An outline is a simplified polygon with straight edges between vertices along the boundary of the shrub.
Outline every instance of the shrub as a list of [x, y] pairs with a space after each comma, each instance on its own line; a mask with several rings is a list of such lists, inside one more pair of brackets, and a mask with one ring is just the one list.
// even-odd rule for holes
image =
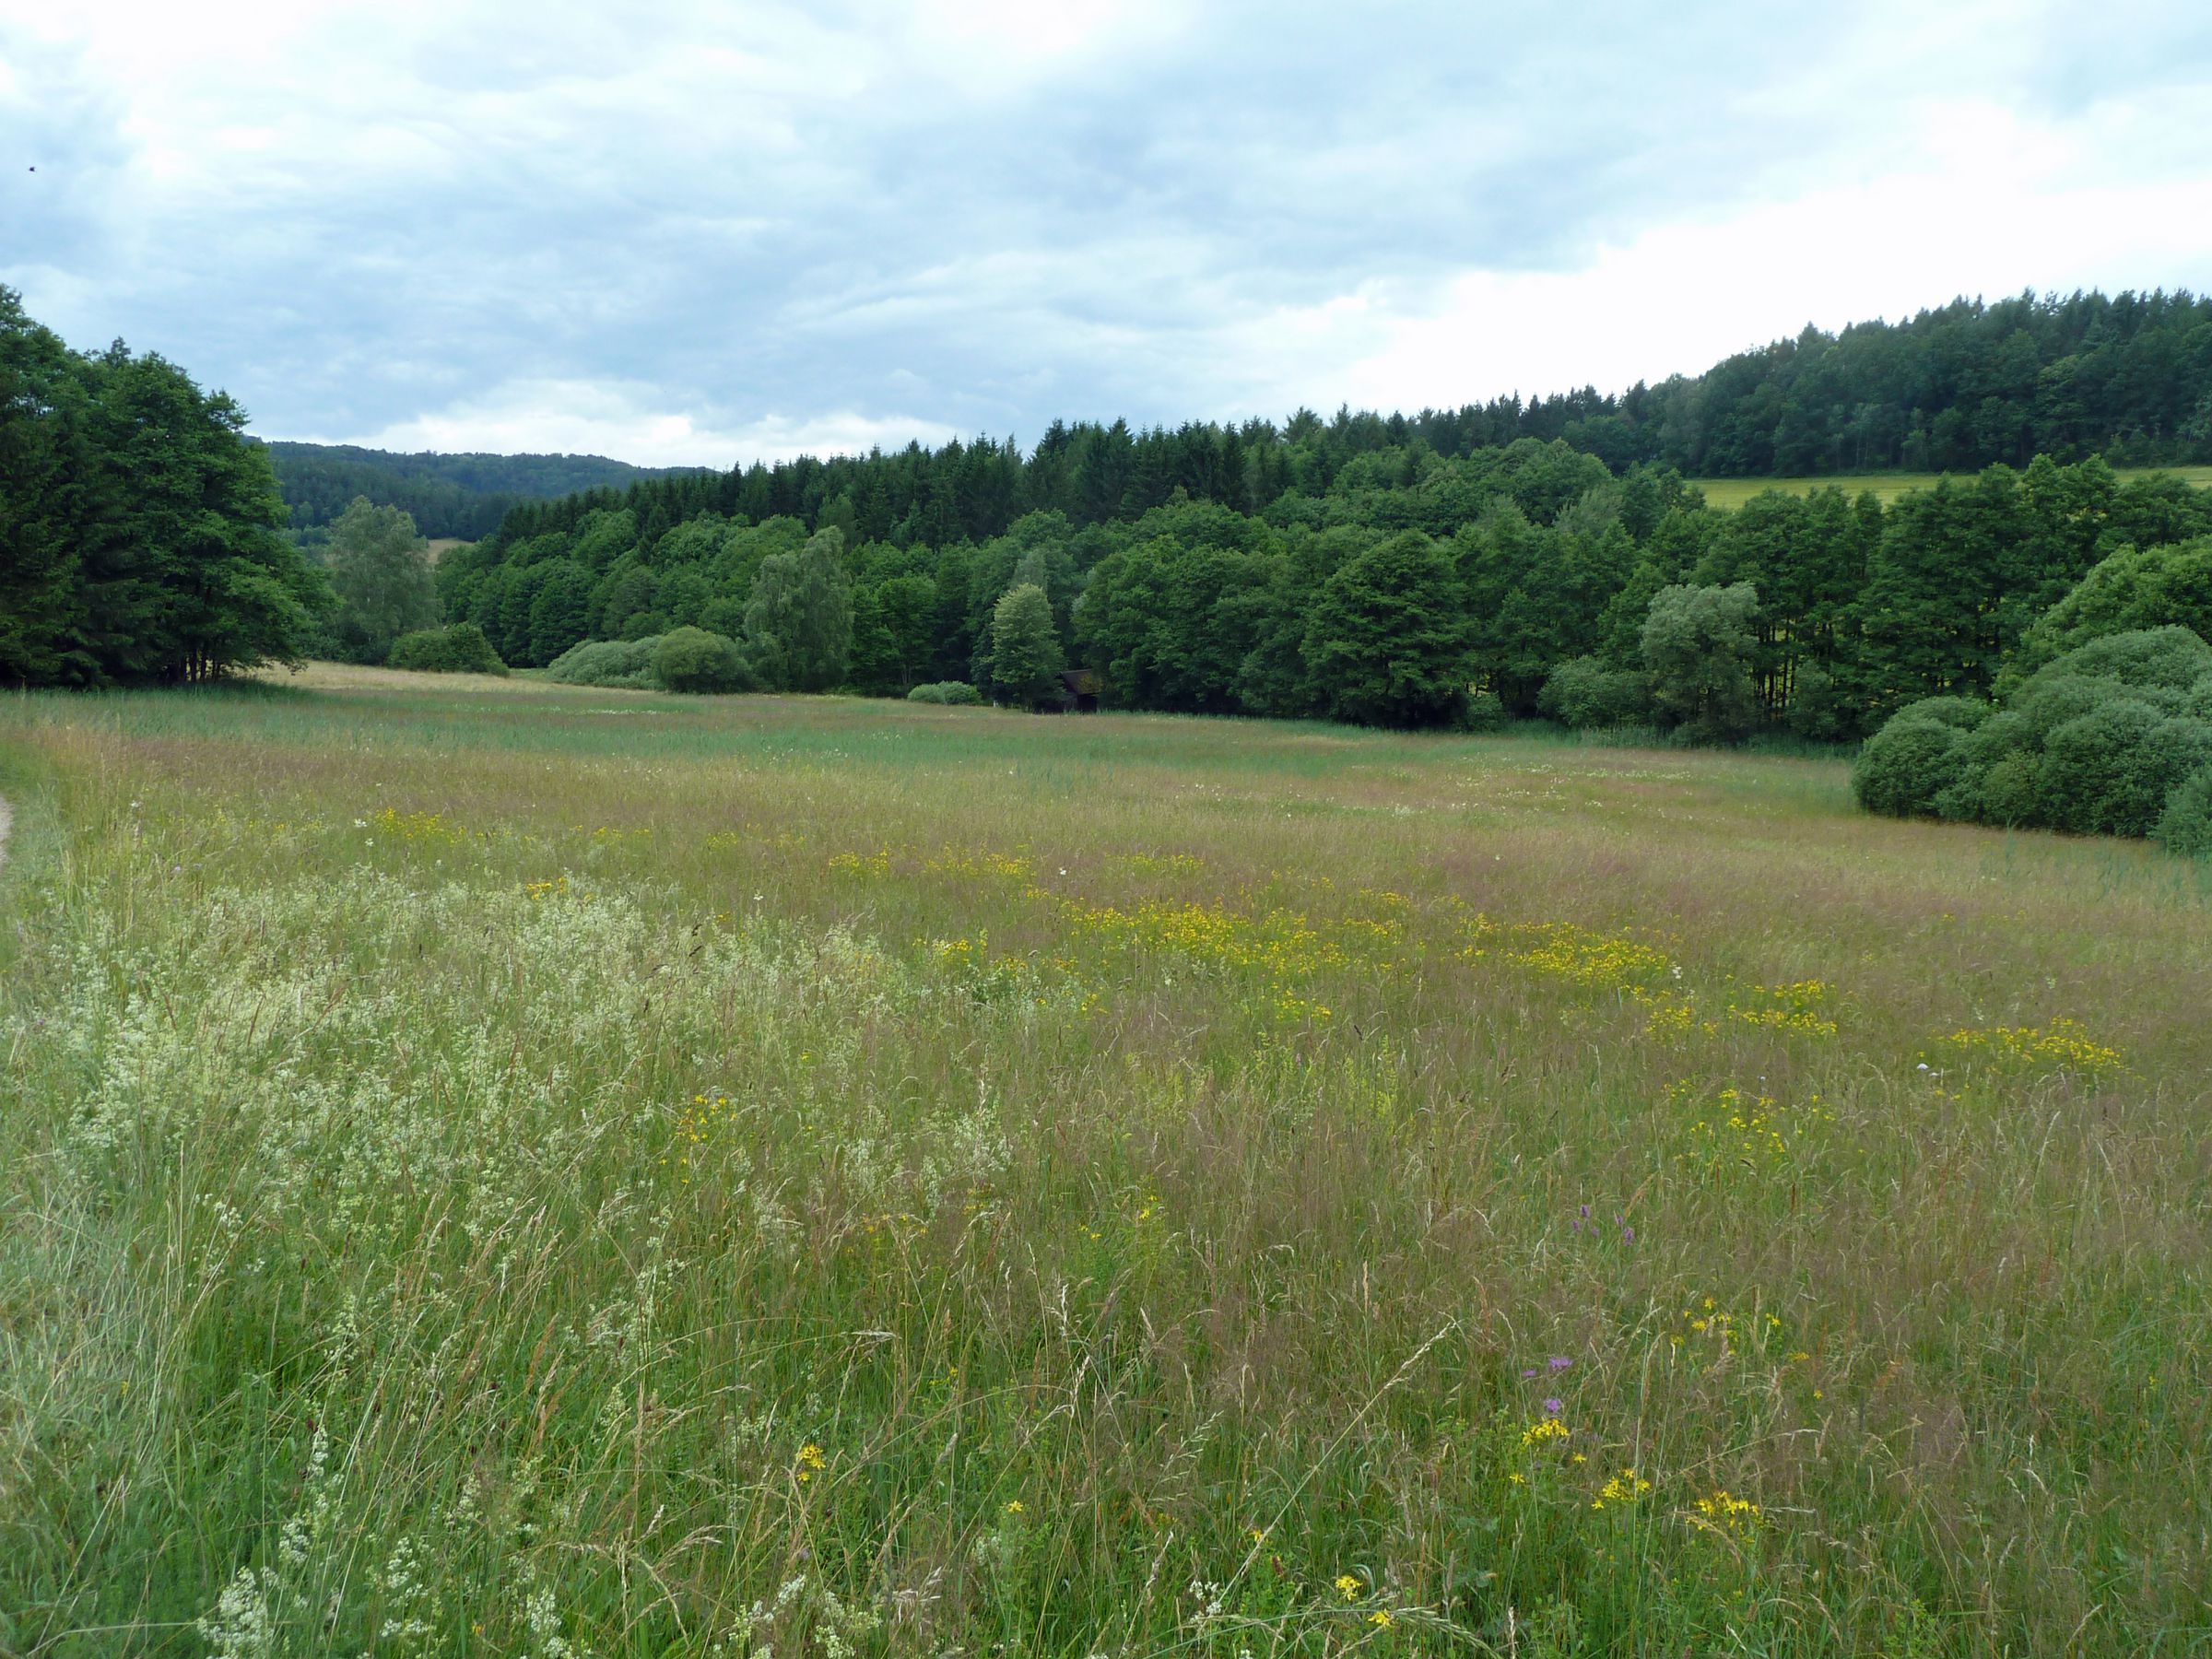
[[1831, 675], [1818, 666], [1803, 665], [1796, 674], [1784, 716], [1785, 726], [1794, 735], [1808, 741], [1835, 742], [1854, 735], [1856, 723], [1851, 699]]
[[[1871, 810], [1907, 815], [1934, 812], [1945, 818], [2077, 832], [2142, 836], [2157, 830], [2183, 781], [2212, 766], [2212, 721], [2198, 712], [2212, 648], [2185, 628], [2167, 627], [2104, 635], [2048, 663], [2016, 691], [2007, 708], [1952, 697], [1924, 700], [1902, 710], [1866, 744], [1853, 781], [1860, 801]], [[2177, 834], [2187, 840], [2185, 809], [2177, 819]]]
[[661, 637], [651, 649], [650, 668], [653, 679], [666, 690], [687, 693], [720, 693], [751, 688], [755, 682], [736, 644], [725, 636], [691, 627], [681, 627]]
[[1852, 786], [1855, 798], [1869, 811], [1898, 817], [1926, 816], [1936, 813], [1937, 800], [1958, 779], [1960, 728], [1932, 716], [1906, 711], [1892, 718], [1864, 746], [1853, 771]]
[[2123, 547], [2090, 570], [2075, 588], [2034, 622], [2022, 641], [2012, 674], [2025, 674], [2096, 639], [2121, 632], [2178, 625], [2212, 639], [2212, 536], [2189, 541], [2145, 547]]
[[657, 635], [636, 641], [589, 641], [574, 646], [547, 666], [544, 677], [558, 683], [618, 688], [651, 689], [657, 686], [651, 670], [651, 654], [661, 640]]
[[2043, 794], [2041, 756], [2026, 749], [2018, 749], [2004, 755], [1981, 774], [1972, 798], [1978, 810], [1953, 814], [2006, 828], [2024, 827], [2033, 824]]
[[1538, 698], [1539, 710], [1571, 728], [1580, 730], [1620, 725], [1646, 720], [1651, 709], [1647, 677], [1641, 673], [1611, 669], [1596, 657], [1584, 655], [1558, 665], [1547, 677]]
[[439, 628], [417, 630], [401, 635], [393, 643], [385, 662], [388, 666], [410, 671], [478, 673], [503, 676], [509, 672], [480, 627], [467, 621]]
[[2160, 722], [2158, 711], [2136, 699], [2116, 696], [2051, 731], [2044, 743], [2039, 786], [2038, 820], [2048, 827], [2081, 833], [2101, 832], [2140, 836], [2147, 833], [2163, 801], [2165, 788], [2147, 789], [2143, 752], [2147, 739]]
[[1499, 732], [1506, 725], [1508, 715], [1504, 703], [1494, 692], [1483, 691], [1471, 694], [1464, 702], [1461, 719], [1462, 729], [1471, 733], [1485, 734]]
[[1960, 731], [1971, 731], [1980, 726], [1995, 712], [1994, 705], [1975, 699], [1949, 696], [1942, 696], [1920, 700], [1899, 710], [1896, 718], [1929, 719]]
[[907, 700], [923, 703], [945, 705], [977, 705], [983, 701], [981, 691], [974, 685], [962, 681], [943, 681], [914, 686], [907, 694]]
[[2207, 765], [2184, 780], [2170, 794], [2160, 817], [2151, 832], [2153, 837], [2169, 853], [2212, 861], [2212, 765]]
[[2186, 694], [2202, 677], [2212, 674], [2212, 647], [2190, 629], [2176, 625], [2103, 635], [2056, 659], [2037, 673], [2030, 685], [2049, 677], [2109, 678], [2133, 688]]

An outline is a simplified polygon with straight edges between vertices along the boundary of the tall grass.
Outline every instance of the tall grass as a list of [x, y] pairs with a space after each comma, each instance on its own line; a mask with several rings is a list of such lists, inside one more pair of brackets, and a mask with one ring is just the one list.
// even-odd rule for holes
[[0, 783], [19, 809], [0, 953], [0, 1651], [30, 1653], [1035, 1654], [2186, 1653], [2208, 1642], [2206, 1078], [2212, 1074], [2212, 898], [2200, 873], [2142, 848], [1860, 818], [1836, 762], [1148, 718], [1041, 719], [897, 704], [474, 689], [360, 674], [280, 693], [10, 699], [0, 709]]

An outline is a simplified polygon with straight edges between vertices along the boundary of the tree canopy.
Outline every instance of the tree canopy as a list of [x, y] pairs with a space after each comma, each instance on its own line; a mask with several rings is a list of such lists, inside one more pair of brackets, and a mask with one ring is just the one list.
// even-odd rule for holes
[[439, 619], [440, 606], [428, 547], [408, 513], [395, 507], [372, 505], [365, 497], [359, 497], [335, 521], [325, 556], [338, 607], [328, 629], [333, 653], [354, 663], [382, 663], [400, 635], [429, 629]]
[[1024, 582], [1009, 589], [994, 607], [990, 639], [990, 680], [999, 700], [1018, 705], [1035, 705], [1057, 694], [1065, 659], [1054, 625], [1051, 604], [1041, 585]]
[[15, 292], [0, 288], [0, 680], [82, 686], [191, 682], [304, 653], [330, 596], [321, 573], [277, 533], [284, 515], [265, 451], [243, 437], [244, 413], [226, 394], [203, 392], [182, 370], [154, 354], [132, 355], [120, 342], [100, 354], [76, 352], [26, 315]]

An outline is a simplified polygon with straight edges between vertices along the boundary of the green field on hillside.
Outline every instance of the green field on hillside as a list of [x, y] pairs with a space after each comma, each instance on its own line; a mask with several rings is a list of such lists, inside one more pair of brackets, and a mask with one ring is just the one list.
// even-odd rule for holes
[[1145, 716], [1057, 718], [826, 698], [694, 699], [322, 669], [273, 686], [0, 700], [0, 789], [17, 808], [0, 918], [0, 1651], [37, 1654], [2047, 1654], [2203, 1651], [2212, 1571], [2212, 1198], [2204, 1175], [2212, 1021], [2212, 878], [2147, 846], [1865, 817], [1837, 760]]
[[[1909, 490], [1931, 488], [1945, 475], [1924, 473], [1880, 473], [1789, 478], [1743, 477], [1693, 479], [1710, 505], [1722, 509], [1735, 509], [1757, 494], [1772, 488], [1803, 495], [1818, 488], [1835, 487], [1853, 494], [1871, 489], [1886, 503]], [[2160, 473], [2182, 477], [2199, 488], [2212, 487], [2212, 465], [2180, 465], [2160, 468], [2124, 467], [2112, 469], [2122, 480]], [[1971, 481], [1971, 475], [1951, 475], [1959, 482]]]

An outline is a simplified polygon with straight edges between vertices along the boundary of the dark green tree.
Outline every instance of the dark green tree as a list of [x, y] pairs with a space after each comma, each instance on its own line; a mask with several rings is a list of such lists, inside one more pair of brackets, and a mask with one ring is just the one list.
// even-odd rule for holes
[[528, 614], [528, 654], [524, 661], [543, 666], [591, 635], [592, 573], [584, 565], [572, 559], [560, 559], [535, 568], [535, 590]]
[[1408, 530], [1355, 556], [1328, 576], [1316, 597], [1306, 635], [1305, 656], [1315, 685], [1333, 717], [1359, 724], [1408, 727], [1444, 724], [1458, 716], [1467, 694], [1470, 668], [1459, 585], [1451, 561], [1428, 536]]
[[803, 691], [823, 691], [841, 684], [845, 677], [853, 641], [851, 581], [842, 559], [842, 535], [834, 528], [816, 534], [798, 552], [772, 554], [759, 565], [745, 616], [747, 643], [759, 678], [771, 688]]
[[84, 439], [86, 391], [78, 365], [58, 336], [27, 318], [14, 291], [0, 287], [0, 683], [54, 684], [100, 678], [100, 666], [81, 647], [76, 627], [82, 603], [77, 527], [95, 507], [100, 474]]

